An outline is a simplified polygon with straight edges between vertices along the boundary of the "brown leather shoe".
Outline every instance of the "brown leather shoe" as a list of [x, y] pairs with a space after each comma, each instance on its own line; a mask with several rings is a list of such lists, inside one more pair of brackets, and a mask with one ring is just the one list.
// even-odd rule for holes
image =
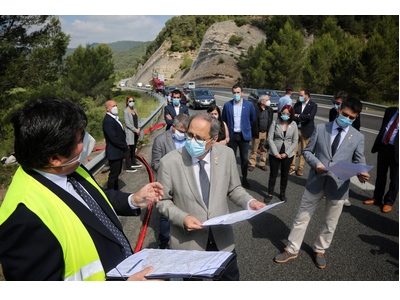
[[257, 153], [260, 154], [261, 152], [260, 148], [259, 150], [258, 148]]
[[392, 210], [392, 206], [388, 205], [385, 204], [382, 209], [382, 212], [387, 213], [391, 211]]
[[302, 176], [303, 174], [302, 169], [298, 169], [296, 174], [298, 175], [296, 176]]
[[366, 200], [365, 199], [364, 204], [368, 204], [369, 205], [373, 204], [377, 202], [377, 200], [373, 199], [369, 199], [371, 200]]
[[291, 168], [290, 167], [289, 173], [288, 171], [289, 175], [294, 173], [295, 171], [295, 169]]
[[263, 171], [267, 171], [268, 170], [267, 167], [263, 166], [260, 167]]
[[249, 171], [253, 171], [255, 167], [254, 166], [250, 166], [249, 170], [248, 168]]

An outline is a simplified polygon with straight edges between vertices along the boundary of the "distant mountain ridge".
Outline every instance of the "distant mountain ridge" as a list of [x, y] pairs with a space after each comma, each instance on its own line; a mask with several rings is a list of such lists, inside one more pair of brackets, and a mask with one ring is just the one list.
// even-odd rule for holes
[[[104, 44], [108, 44], [115, 54], [122, 51], [126, 50], [144, 42], [140, 41], [117, 41], [119, 42], [106, 43]], [[71, 55], [73, 55], [72, 54], [76, 48], [67, 48], [67, 49], [66, 53], [64, 57]], [[91, 46], [94, 47], [102, 43], [92, 43]]]

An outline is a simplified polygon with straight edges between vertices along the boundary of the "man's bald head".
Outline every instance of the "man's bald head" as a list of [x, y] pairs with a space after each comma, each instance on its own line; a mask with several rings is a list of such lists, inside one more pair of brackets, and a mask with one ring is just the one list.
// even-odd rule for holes
[[116, 106], [117, 105], [115, 101], [111, 100], [108, 100], [105, 104], [105, 105], [107, 112], [111, 112], [112, 107]]

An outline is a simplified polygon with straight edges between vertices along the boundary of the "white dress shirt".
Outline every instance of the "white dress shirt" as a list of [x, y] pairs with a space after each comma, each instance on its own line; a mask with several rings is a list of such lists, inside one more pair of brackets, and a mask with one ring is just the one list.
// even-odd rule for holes
[[119, 117], [108, 112], [107, 113], [107, 114], [114, 118], [120, 125], [123, 130], [124, 130], [124, 128], [122, 124], [119, 120]]

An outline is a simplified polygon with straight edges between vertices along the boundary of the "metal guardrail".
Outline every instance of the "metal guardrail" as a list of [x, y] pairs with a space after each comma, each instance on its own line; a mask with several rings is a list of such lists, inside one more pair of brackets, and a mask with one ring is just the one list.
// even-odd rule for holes
[[[139, 127], [143, 129], [150, 124], [151, 128], [158, 120], [160, 116], [165, 103], [165, 98], [160, 95], [154, 92], [151, 96], [158, 100], [159, 104], [155, 110], [151, 112], [150, 116], [146, 118], [141, 118], [139, 122]], [[106, 159], [105, 151], [103, 151], [88, 163], [84, 166], [94, 175], [97, 174], [105, 163]], [[132, 88], [129, 83], [128, 86], [124, 87], [125, 89], [129, 89], [144, 93], [148, 93], [148, 90], [144, 89]], [[139, 140], [142, 140], [144, 136], [142, 129], [139, 136]]]

